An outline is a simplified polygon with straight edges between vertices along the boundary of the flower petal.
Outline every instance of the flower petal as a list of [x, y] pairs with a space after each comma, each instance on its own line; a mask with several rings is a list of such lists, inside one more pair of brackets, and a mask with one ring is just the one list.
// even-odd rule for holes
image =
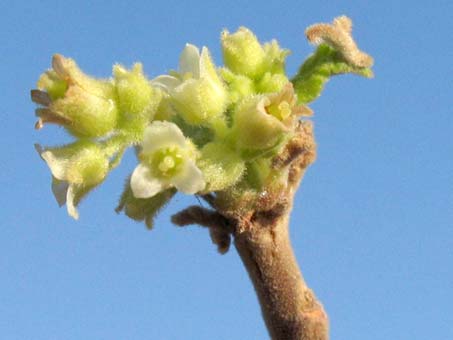
[[161, 88], [167, 92], [173, 89], [179, 85], [181, 84], [181, 80], [175, 77], [168, 75], [162, 75], [155, 78], [151, 81], [151, 85]]
[[79, 218], [79, 214], [77, 209], [74, 203], [75, 194], [75, 186], [73, 185], [69, 185], [67, 192], [66, 201], [67, 210], [68, 214], [76, 220]]
[[177, 189], [187, 194], [194, 194], [204, 189], [206, 185], [203, 175], [201, 171], [192, 160], [187, 160], [184, 169], [181, 170], [181, 172], [172, 178], [172, 182]]
[[66, 206], [68, 214], [72, 217], [77, 220], [79, 218], [79, 214], [77, 208], [83, 198], [86, 197], [89, 192], [95, 188], [95, 186], [89, 186], [70, 183], [68, 188], [66, 198]]
[[69, 185], [70, 184], [66, 181], [62, 181], [52, 176], [52, 191], [57, 202], [60, 207], [64, 205], [66, 202]]
[[267, 113], [266, 108], [270, 103], [270, 100], [265, 96], [256, 97], [243, 101], [238, 107], [234, 116], [234, 128], [238, 134], [237, 141], [241, 148], [250, 149], [265, 149], [273, 147], [278, 141], [281, 138], [282, 134], [290, 132], [290, 128], [281, 121], [272, 115]]
[[52, 151], [48, 150], [44, 151], [40, 154], [43, 160], [46, 162], [50, 169], [54, 177], [59, 180], [65, 180], [66, 178], [66, 170], [68, 162], [67, 160], [56, 157]]
[[200, 56], [199, 49], [195, 46], [191, 44], [186, 44], [185, 48], [181, 54], [179, 64], [179, 72], [183, 75], [187, 73], [191, 73], [193, 78], [199, 78], [200, 74]]
[[200, 77], [206, 77], [210, 79], [214, 82], [222, 84], [218, 76], [209, 51], [207, 47], [203, 47], [202, 50], [200, 57]]
[[130, 182], [131, 188], [133, 193], [136, 198], [148, 198], [153, 196], [165, 189], [168, 185], [162, 181], [152, 176], [152, 175], [148, 167], [144, 166], [146, 165], [139, 164], [135, 169], [131, 177]]
[[167, 146], [177, 146], [182, 148], [186, 148], [186, 140], [182, 132], [176, 124], [169, 122], [159, 121], [155, 121], [145, 129], [143, 142], [142, 147], [142, 152], [146, 154]]

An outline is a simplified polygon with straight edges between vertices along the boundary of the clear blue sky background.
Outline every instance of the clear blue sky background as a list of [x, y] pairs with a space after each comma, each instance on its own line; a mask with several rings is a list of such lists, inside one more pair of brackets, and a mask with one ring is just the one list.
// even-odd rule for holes
[[28, 96], [40, 73], [49, 67], [51, 55], [56, 52], [75, 58], [88, 73], [107, 78], [115, 61], [128, 65], [141, 60], [150, 78], [176, 67], [179, 53], [186, 42], [208, 46], [220, 64], [219, 33], [224, 28], [234, 30], [241, 25], [249, 26], [264, 41], [275, 38], [292, 51], [287, 68], [292, 75], [302, 60], [312, 51], [302, 34], [307, 25], [347, 13], [354, 21], [354, 35], [362, 48], [375, 57], [375, 80], [349, 76], [331, 80], [323, 96], [313, 104], [319, 158], [308, 172], [298, 196], [291, 231], [294, 247], [308, 283], [314, 288], [330, 315], [332, 339], [362, 340], [403, 339], [453, 339], [453, 109], [452, 90], [453, 30], [451, 1], [266, 1], [161, 1], [94, 2], [4, 1], [0, 4], [1, 150], [0, 203], [0, 339], [267, 339], [267, 335], [252, 286], [234, 248], [225, 257], [217, 254], [205, 229], [178, 229], [169, 223], [170, 213], [197, 201], [181, 195], [159, 216], [154, 232], [113, 212], [123, 180], [135, 166], [133, 154], [128, 154], [121, 167], [81, 205], [81, 219], [76, 223], [56, 203], [50, 192], [50, 172], [32, 148], [35, 141], [45, 145], [62, 144], [69, 140], [59, 128], [47, 127], [38, 133], [34, 129], [34, 107]]

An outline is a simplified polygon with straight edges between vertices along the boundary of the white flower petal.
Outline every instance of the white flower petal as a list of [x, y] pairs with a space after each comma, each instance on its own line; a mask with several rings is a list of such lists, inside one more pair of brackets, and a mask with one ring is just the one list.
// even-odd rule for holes
[[58, 179], [61, 180], [65, 180], [66, 176], [67, 160], [56, 157], [52, 151], [48, 150], [41, 153], [41, 157], [45, 160], [51, 171], [53, 176]]
[[151, 81], [151, 85], [161, 88], [164, 90], [168, 92], [176, 87], [180, 84], [181, 84], [181, 80], [175, 77], [168, 75], [162, 75], [155, 78]]
[[176, 124], [169, 122], [159, 121], [155, 121], [145, 129], [144, 135], [144, 139], [142, 145], [142, 152], [146, 154], [165, 147], [170, 146], [177, 146], [182, 148], [186, 148], [186, 140], [182, 132]]
[[206, 185], [201, 171], [192, 160], [187, 160], [184, 169], [181, 170], [181, 172], [172, 178], [172, 182], [177, 189], [187, 194], [194, 194], [204, 189]]
[[191, 44], [186, 44], [185, 48], [181, 54], [179, 64], [179, 72], [182, 74], [191, 73], [194, 78], [199, 78], [200, 72], [200, 56], [199, 49], [195, 46]]
[[136, 198], [148, 198], [153, 196], [168, 187], [167, 183], [165, 183], [157, 178], [153, 177], [148, 167], [144, 166], [146, 165], [139, 164], [135, 169], [132, 174], [130, 182], [131, 188], [133, 193]]
[[75, 192], [75, 186], [73, 185], [69, 185], [67, 192], [66, 201], [66, 205], [68, 214], [76, 220], [79, 218], [79, 214], [77, 209], [74, 204]]

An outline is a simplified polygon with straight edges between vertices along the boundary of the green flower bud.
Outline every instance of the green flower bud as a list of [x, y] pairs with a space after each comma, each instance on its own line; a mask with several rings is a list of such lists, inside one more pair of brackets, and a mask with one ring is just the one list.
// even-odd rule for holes
[[63, 98], [68, 88], [68, 83], [64, 80], [59, 77], [57, 73], [53, 70], [50, 70], [41, 75], [37, 85], [41, 89], [45, 89], [51, 100], [55, 100], [61, 98]]
[[108, 172], [109, 166], [109, 162], [104, 153], [95, 143], [84, 141], [79, 141], [75, 143], [61, 147], [53, 148], [47, 148], [40, 153], [41, 157], [46, 161], [54, 177], [61, 181], [65, 181], [76, 184], [81, 184], [89, 186], [100, 183], [104, 179]]
[[269, 43], [264, 44], [265, 58], [264, 62], [266, 71], [275, 74], [280, 74], [285, 75], [285, 63], [286, 57], [290, 54], [290, 50], [280, 48], [279, 43], [275, 40], [273, 40]]
[[266, 72], [262, 78], [258, 81], [256, 85], [256, 89], [258, 93], [271, 93], [280, 92], [283, 88], [289, 81], [287, 77], [283, 74], [273, 74], [269, 72]]
[[136, 63], [130, 71], [119, 65], [115, 65], [113, 68], [113, 73], [115, 81], [115, 84], [118, 96], [118, 106], [121, 111], [131, 114], [138, 114], [146, 109], [153, 99], [153, 89], [143, 73], [143, 67], [141, 63]]
[[[182, 117], [190, 124], [205, 124], [206, 122], [222, 115], [226, 105], [227, 99], [227, 95], [225, 87], [218, 75], [209, 53], [208, 49], [204, 47], [199, 58], [198, 62], [193, 64], [194, 68], [187, 74], [191, 74], [195, 78], [191, 78], [184, 81], [171, 92], [172, 101], [175, 107]], [[183, 64], [184, 54], [181, 59], [181, 64]], [[188, 45], [187, 49], [194, 49]]]
[[60, 205], [66, 203], [69, 214], [77, 220], [78, 214], [76, 207], [82, 197], [104, 180], [109, 170], [109, 160], [98, 145], [88, 141], [79, 141], [72, 144], [61, 147], [42, 149], [38, 144], [36, 148], [42, 159], [46, 162], [50, 169], [52, 174], [52, 190], [56, 198]]
[[264, 72], [265, 55], [265, 51], [253, 33], [248, 29], [244, 27], [240, 27], [237, 32], [231, 34], [226, 30], [223, 31], [221, 35], [221, 41], [222, 45], [224, 62], [227, 67], [235, 73], [247, 76], [251, 78], [259, 77]]
[[221, 142], [213, 142], [205, 145], [201, 151], [201, 156], [197, 163], [203, 174], [207, 185], [205, 189], [206, 192], [223, 190], [233, 185], [239, 181], [244, 173], [245, 169], [245, 163], [236, 152], [223, 143]]
[[221, 69], [221, 74], [223, 78], [228, 85], [228, 90], [230, 103], [236, 103], [242, 99], [255, 93], [255, 86], [253, 80], [245, 76], [236, 74], [232, 72], [226, 68]]
[[141, 138], [144, 130], [149, 123], [154, 117], [158, 107], [162, 99], [162, 90], [153, 88], [143, 73], [142, 64], [136, 63], [130, 71], [119, 65], [115, 65], [113, 69], [114, 79], [114, 83], [116, 88], [118, 99], [118, 106], [120, 111], [119, 128], [135, 133], [137, 137], [137, 141]]
[[180, 57], [180, 70], [172, 75], [163, 75], [156, 78], [152, 81], [153, 85], [161, 88], [169, 94], [169, 100], [177, 112], [187, 123], [195, 125], [205, 125], [222, 117], [227, 103], [227, 93], [225, 85], [218, 75], [207, 48], [204, 46], [200, 55], [198, 48], [193, 45], [187, 44]]
[[48, 71], [41, 76], [37, 84], [38, 90], [32, 90], [32, 100], [45, 107], [35, 110], [39, 119], [35, 127], [40, 128], [46, 123], [55, 123], [63, 126], [74, 135], [81, 137], [101, 137], [114, 130], [116, 126], [118, 117], [118, 111], [115, 99], [114, 88], [110, 81], [97, 80], [86, 75], [79, 69], [74, 61], [59, 55], [54, 55], [52, 62], [53, 70]]
[[252, 150], [255, 149], [266, 149], [271, 148], [278, 144], [282, 137], [292, 132], [295, 127], [298, 116], [305, 115], [309, 115], [311, 111], [306, 106], [296, 106], [297, 99], [294, 93], [291, 83], [288, 83], [281, 92], [271, 94], [252, 97], [243, 101], [236, 109], [233, 116], [233, 129], [237, 137], [237, 143], [240, 148]]
[[215, 86], [213, 83], [206, 79], [201, 79], [197, 80], [191, 79], [185, 82], [172, 93], [172, 102], [177, 111], [188, 124], [200, 125], [208, 123], [213, 118], [221, 116], [225, 107], [226, 99], [226, 95], [223, 89]]

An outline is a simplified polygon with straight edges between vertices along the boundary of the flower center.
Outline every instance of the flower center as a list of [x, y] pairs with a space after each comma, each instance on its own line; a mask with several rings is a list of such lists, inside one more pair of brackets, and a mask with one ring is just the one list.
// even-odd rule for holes
[[173, 176], [180, 171], [183, 161], [183, 156], [180, 149], [176, 147], [168, 147], [156, 151], [152, 157], [150, 164], [156, 175], [160, 177], [169, 177]]
[[291, 106], [287, 101], [283, 101], [279, 103], [272, 103], [265, 108], [267, 112], [267, 113], [275, 117], [281, 121], [282, 121], [288, 117], [291, 113]]

